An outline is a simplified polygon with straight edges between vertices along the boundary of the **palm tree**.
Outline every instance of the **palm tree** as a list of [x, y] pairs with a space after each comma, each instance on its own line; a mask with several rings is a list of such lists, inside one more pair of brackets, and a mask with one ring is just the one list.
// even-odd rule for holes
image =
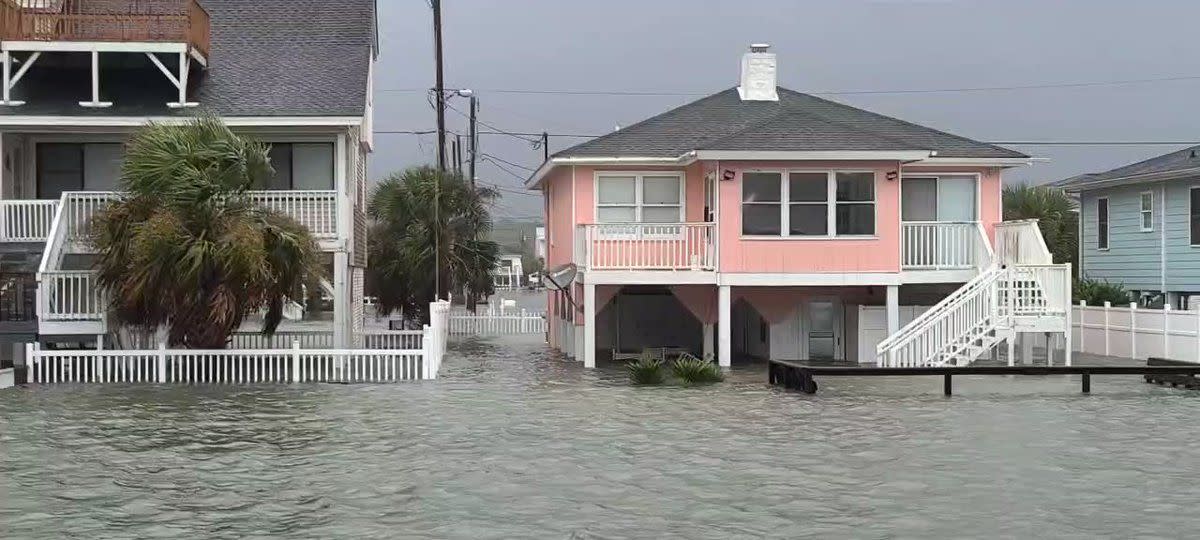
[[427, 320], [429, 302], [446, 296], [452, 291], [463, 291], [469, 307], [473, 308], [475, 298], [494, 293], [491, 273], [497, 262], [499, 249], [496, 243], [486, 239], [492, 224], [488, 206], [498, 195], [494, 190], [470, 185], [458, 174], [440, 172], [428, 166], [410, 168], [401, 173], [394, 173], [377, 185], [371, 197], [368, 212], [374, 223], [370, 237], [370, 260], [368, 276], [381, 313], [400, 311], [407, 314], [420, 314], [420, 320]]
[[322, 273], [317, 245], [306, 228], [289, 217], [255, 206], [246, 190], [262, 185], [272, 172], [265, 145], [236, 135], [216, 118], [201, 118], [184, 125], [147, 124], [136, 133], [128, 144], [120, 180], [127, 193], [98, 213], [92, 222], [92, 237], [99, 254], [95, 264], [100, 286], [109, 292], [111, 312], [118, 324], [146, 332], [165, 326], [170, 345], [194, 348], [223, 348], [232, 332], [239, 327], [247, 315], [265, 308], [264, 333], [272, 333], [280, 322], [286, 300], [301, 299], [302, 285], [316, 282]]
[[1033, 186], [1024, 184], [1013, 186], [1006, 186], [1003, 191], [1003, 216], [1005, 220], [1038, 219], [1040, 229], [1055, 263], [1071, 263], [1076, 266], [1078, 242], [1077, 214], [1074, 203], [1061, 189], [1049, 186]]

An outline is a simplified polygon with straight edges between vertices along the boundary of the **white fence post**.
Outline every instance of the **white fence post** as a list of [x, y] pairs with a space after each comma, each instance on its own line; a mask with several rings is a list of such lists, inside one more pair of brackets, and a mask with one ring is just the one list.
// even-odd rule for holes
[[1163, 338], [1163, 357], [1168, 359], [1171, 357], [1170, 350], [1169, 326], [1172, 309], [1170, 303], [1164, 303], [1163, 310], [1163, 320], [1162, 324]]
[[35, 343], [26, 343], [25, 350], [26, 363], [29, 371], [28, 378], [29, 382], [39, 382], [37, 379], [37, 369], [40, 358], [36, 353]]
[[291, 379], [293, 383], [301, 382], [300, 375], [301, 356], [300, 349], [300, 344], [299, 340], [293, 340], [293, 343], [291, 359]]
[[434, 337], [430, 325], [423, 325], [422, 353], [422, 379], [430, 379], [432, 359], [434, 348]]
[[162, 383], [167, 382], [166, 375], [166, 359], [167, 355], [166, 350], [166, 343], [165, 340], [159, 342], [157, 357], [156, 355], [157, 375], [157, 382]]
[[1104, 309], [1104, 321], [1103, 325], [1104, 335], [1104, 356], [1110, 356], [1110, 317], [1111, 301], [1105, 301], [1103, 305]]
[[1137, 302], [1130, 302], [1130, 320], [1129, 324], [1130, 340], [1130, 346], [1131, 350], [1130, 354], [1130, 358], [1134, 359], [1138, 359], [1137, 348], [1137, 326], [1136, 322], [1137, 306]]

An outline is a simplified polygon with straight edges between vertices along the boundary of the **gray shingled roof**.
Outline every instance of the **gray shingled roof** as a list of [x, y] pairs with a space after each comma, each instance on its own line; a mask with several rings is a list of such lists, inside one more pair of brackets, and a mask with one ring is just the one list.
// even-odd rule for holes
[[[1195, 146], [1155, 157], [1139, 162], [1098, 173], [1081, 174], [1067, 179], [1054, 182], [1053, 185], [1069, 189], [1085, 184], [1120, 181], [1132, 177], [1161, 173], [1168, 173], [1200, 168], [1200, 146]], [[1155, 178], [1156, 182], [1162, 178]]]
[[997, 146], [965, 138], [802, 93], [778, 88], [779, 101], [741, 101], [735, 87], [695, 101], [620, 130], [556, 153], [554, 157], [676, 157], [693, 150], [829, 151], [916, 150], [935, 150], [939, 157], [992, 158], [1026, 158], [1025, 154]]
[[[375, 0], [200, 0], [211, 19], [211, 47], [208, 70], [193, 69], [188, 98], [201, 103], [200, 108], [222, 116], [354, 116], [363, 115], [370, 55], [375, 45]], [[0, 115], [141, 116], [190, 115], [197, 111], [167, 108], [166, 103], [177, 99], [177, 91], [142, 54], [102, 54], [101, 97], [114, 103], [111, 108], [81, 108], [77, 102], [90, 99], [90, 67], [85, 53], [45, 53], [16, 86], [14, 98], [28, 102], [20, 107], [0, 107]]]

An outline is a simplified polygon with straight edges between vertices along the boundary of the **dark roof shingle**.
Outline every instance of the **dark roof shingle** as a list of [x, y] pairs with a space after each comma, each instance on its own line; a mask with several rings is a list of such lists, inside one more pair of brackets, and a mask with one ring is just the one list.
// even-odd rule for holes
[[684, 105], [628, 127], [556, 153], [555, 157], [676, 157], [693, 150], [833, 151], [912, 150], [934, 150], [941, 157], [986, 158], [1024, 158], [1028, 156], [1012, 150], [958, 136], [802, 93], [778, 88], [779, 101], [741, 101], [736, 88], [732, 88]]
[[[354, 116], [363, 115], [370, 61], [375, 45], [375, 0], [200, 0], [211, 19], [211, 49], [206, 70], [192, 70], [188, 98], [200, 103], [200, 109], [221, 116]], [[14, 98], [27, 100], [20, 107], [0, 107], [0, 115], [136, 116], [192, 115], [194, 111], [167, 108], [166, 103], [177, 99], [177, 91], [144, 56], [111, 53], [102, 55], [101, 98], [115, 103], [110, 108], [84, 108], [76, 102], [90, 98], [90, 81], [86, 66], [70, 59], [50, 60], [46, 54], [16, 86]]]
[[1193, 146], [1099, 173], [1082, 174], [1052, 183], [1053, 185], [1069, 189], [1084, 184], [1118, 181], [1132, 177], [1160, 173], [1168, 173], [1200, 168], [1200, 146]]

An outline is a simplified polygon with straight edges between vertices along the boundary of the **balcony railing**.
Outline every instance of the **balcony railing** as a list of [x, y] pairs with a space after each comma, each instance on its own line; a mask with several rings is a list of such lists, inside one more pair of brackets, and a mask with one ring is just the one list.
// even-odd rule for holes
[[210, 17], [197, 0], [0, 0], [0, 39], [8, 41], [145, 42], [187, 43], [207, 58], [210, 45]]
[[0, 204], [0, 242], [43, 242], [47, 239], [59, 201], [55, 200], [2, 200]]
[[713, 223], [607, 223], [603, 224], [581, 224], [576, 229], [575, 262], [588, 270], [696, 270], [711, 271], [715, 269], [715, 229]]
[[949, 270], [978, 268], [988, 263], [990, 258], [987, 241], [977, 222], [903, 222], [902, 227], [902, 268], [906, 270]]
[[38, 314], [42, 321], [98, 321], [102, 319], [106, 309], [106, 305], [102, 291], [96, 284], [97, 274], [89, 270], [75, 271], [55, 270], [41, 273], [38, 294], [39, 305]]
[[317, 239], [336, 239], [338, 234], [337, 192], [332, 190], [312, 191], [255, 191], [250, 193], [252, 200], [264, 207], [289, 216], [309, 229], [310, 233]]

